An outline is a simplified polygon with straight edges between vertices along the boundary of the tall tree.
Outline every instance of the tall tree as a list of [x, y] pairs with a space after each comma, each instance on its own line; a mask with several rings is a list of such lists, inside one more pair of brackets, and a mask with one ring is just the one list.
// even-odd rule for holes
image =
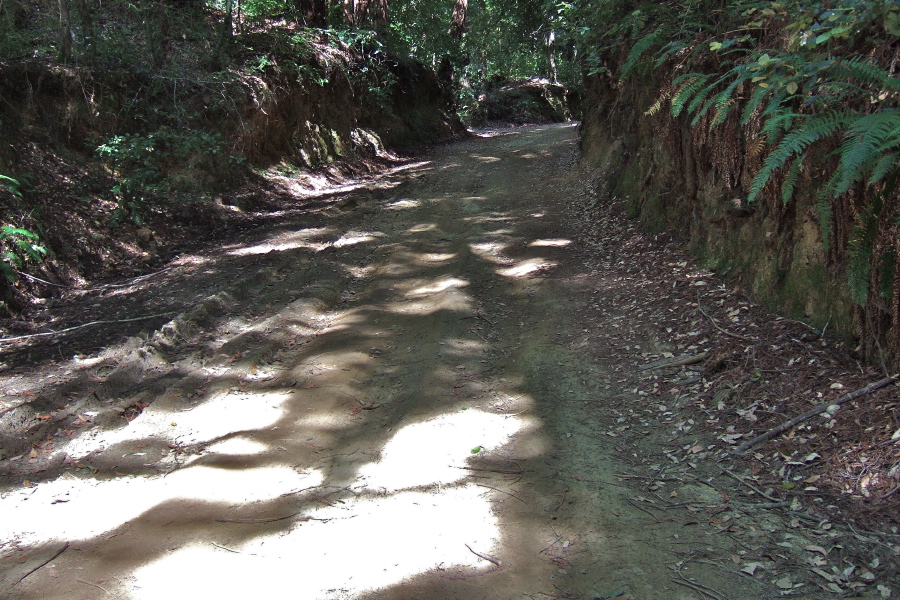
[[294, 0], [295, 6], [305, 26], [317, 28], [324, 28], [327, 24], [327, 17], [329, 9], [327, 0]]
[[370, 20], [376, 23], [387, 21], [389, 0], [343, 0], [345, 18], [352, 26], [357, 27], [363, 25], [366, 21]]
[[458, 39], [469, 30], [468, 9], [468, 0], [456, 0], [451, 18], [450, 35]]

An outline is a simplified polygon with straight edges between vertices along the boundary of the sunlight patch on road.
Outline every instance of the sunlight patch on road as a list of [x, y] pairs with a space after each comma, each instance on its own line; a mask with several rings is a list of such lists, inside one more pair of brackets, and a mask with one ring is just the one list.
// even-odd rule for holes
[[437, 225], [433, 223], [421, 223], [407, 229], [407, 233], [422, 233], [435, 230], [437, 229]]
[[[472, 313], [472, 298], [460, 290], [454, 285], [448, 285], [443, 290], [434, 292], [417, 294], [410, 292], [411, 297], [403, 301], [386, 304], [386, 309], [397, 314], [405, 314], [428, 315], [443, 311], [466, 313]], [[420, 298], [415, 300], [412, 298]]]
[[206, 442], [244, 431], [251, 431], [269, 428], [284, 416], [284, 403], [290, 397], [288, 392], [245, 392], [229, 390], [212, 396], [196, 407], [185, 404], [181, 406], [176, 405], [177, 400], [159, 401], [153, 403], [125, 427], [114, 430], [90, 432], [72, 441], [65, 449], [67, 456], [77, 459], [93, 452], [102, 451], [114, 445], [145, 439], [161, 439], [169, 443], [192, 444]]
[[455, 259], [458, 255], [455, 253], [429, 253], [420, 255], [416, 262], [428, 264], [438, 262], [444, 262]]
[[492, 163], [499, 162], [503, 159], [493, 156], [485, 156], [474, 154], [469, 155], [480, 162], [485, 163]]
[[374, 241], [379, 237], [383, 237], [385, 234], [378, 232], [347, 232], [332, 244], [336, 248], [350, 246], [362, 243]]
[[360, 469], [360, 478], [371, 488], [394, 491], [436, 484], [445, 485], [460, 481], [470, 474], [464, 468], [467, 459], [472, 457], [472, 449], [479, 448], [478, 454], [487, 453], [504, 445], [521, 427], [521, 421], [473, 409], [440, 416], [430, 420], [405, 426], [384, 447], [380, 461]]
[[441, 342], [441, 345], [447, 346], [446, 354], [450, 355], [465, 356], [477, 355], [483, 353], [489, 346], [481, 341], [458, 338], [453, 339], [449, 339], [445, 342]]
[[541, 239], [530, 242], [528, 245], [530, 247], [564, 247], [570, 245], [572, 242], [572, 240], [566, 239]]
[[439, 293], [451, 288], [460, 288], [469, 286], [469, 282], [463, 279], [447, 277], [427, 285], [417, 287], [407, 292], [407, 296], [419, 296]]
[[535, 273], [557, 267], [558, 263], [537, 258], [521, 261], [514, 266], [504, 269], [497, 270], [497, 273], [503, 276], [514, 278], [526, 277]]
[[256, 245], [236, 248], [227, 253], [232, 256], [243, 256], [265, 254], [272, 252], [282, 252], [302, 248], [317, 252], [330, 245], [326, 242], [313, 240], [333, 233], [330, 228], [309, 228], [286, 235], [282, 235], [275, 239], [271, 239]]
[[0, 499], [0, 540], [19, 539], [22, 543], [38, 544], [57, 539], [65, 540], [86, 539], [108, 532], [166, 503], [195, 500], [226, 505], [273, 499], [297, 489], [322, 484], [322, 474], [317, 471], [302, 475], [289, 467], [273, 467], [239, 470], [213, 468], [198, 465], [184, 468], [168, 475], [153, 478], [137, 477], [123, 477], [112, 480], [85, 479], [66, 477], [40, 484], [34, 488], [17, 490]]
[[487, 261], [497, 264], [505, 265], [512, 263], [511, 259], [501, 256], [502, 251], [507, 247], [507, 244], [496, 242], [481, 242], [483, 243], [468, 244], [472, 253]]
[[173, 598], [215, 598], [219, 600], [245, 600], [249, 598], [350, 598], [388, 587], [435, 568], [466, 568], [471, 575], [494, 566], [475, 556], [465, 545], [483, 553], [495, 553], [499, 535], [498, 521], [484, 495], [485, 489], [469, 484], [444, 490], [440, 493], [406, 492], [389, 496], [355, 500], [305, 513], [311, 520], [296, 523], [290, 531], [258, 538], [243, 544], [222, 542], [231, 552], [206, 543], [179, 549], [136, 571], [130, 596], [135, 600], [169, 600]]
[[232, 455], [249, 456], [261, 454], [269, 449], [268, 445], [256, 441], [245, 437], [232, 437], [213, 444], [207, 447], [207, 451], [211, 453]]
[[402, 210], [406, 209], [417, 208], [421, 206], [421, 201], [406, 198], [405, 199], [401, 199], [391, 203], [385, 207], [389, 210]]

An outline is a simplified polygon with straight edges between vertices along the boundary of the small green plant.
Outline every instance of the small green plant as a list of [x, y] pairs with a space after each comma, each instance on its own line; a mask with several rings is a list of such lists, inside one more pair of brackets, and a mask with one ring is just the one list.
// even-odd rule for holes
[[115, 225], [129, 218], [137, 224], [143, 223], [143, 213], [152, 199], [173, 191], [180, 184], [184, 187], [189, 186], [189, 177], [167, 177], [171, 172], [180, 171], [190, 174], [202, 168], [203, 159], [220, 154], [222, 143], [220, 135], [198, 130], [176, 130], [170, 127], [164, 127], [147, 135], [130, 134], [115, 136], [97, 148], [97, 156], [110, 160], [117, 180], [112, 189], [119, 203], [119, 208], [114, 215], [111, 225]]
[[4, 175], [0, 174], [0, 185], [12, 193], [20, 199], [22, 195], [20, 188], [21, 185], [19, 181], [11, 177]]
[[22, 268], [26, 261], [30, 260], [39, 264], [47, 253], [46, 248], [40, 245], [38, 235], [26, 229], [5, 225], [0, 227], [0, 244], [4, 248], [0, 257], [0, 271], [11, 284], [16, 280], [17, 270]]

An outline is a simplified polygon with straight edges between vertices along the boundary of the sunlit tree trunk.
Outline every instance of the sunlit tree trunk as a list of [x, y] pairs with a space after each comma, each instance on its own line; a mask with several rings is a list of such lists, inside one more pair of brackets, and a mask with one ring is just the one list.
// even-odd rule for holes
[[389, 0], [343, 0], [344, 15], [348, 23], [355, 27], [361, 25], [368, 19], [377, 23], [387, 21], [388, 15]]
[[467, 32], [469, 27], [467, 10], [468, 8], [468, 0], [456, 0], [451, 18], [451, 26], [449, 31], [450, 35], [456, 38], [460, 38]]
[[551, 30], [547, 35], [546, 40], [546, 46], [548, 57], [551, 83], [556, 84], [558, 83], [558, 68], [556, 54], [556, 38], [555, 31]]

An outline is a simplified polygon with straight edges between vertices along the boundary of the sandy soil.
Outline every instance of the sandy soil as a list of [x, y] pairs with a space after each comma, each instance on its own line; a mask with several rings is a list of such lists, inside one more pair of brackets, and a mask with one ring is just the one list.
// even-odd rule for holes
[[[650, 599], [832, 597], [827, 584], [877, 599], [892, 591], [880, 572], [897, 550], [888, 540], [877, 564], [870, 555], [849, 574], [833, 574], [830, 562], [844, 538], [836, 526], [771, 504], [716, 467], [718, 449], [683, 438], [696, 423], [678, 415], [679, 389], [666, 397], [634, 367], [679, 350], [668, 342], [662, 318], [606, 310], [642, 289], [603, 274], [603, 240], [589, 247], [577, 223], [591, 186], [576, 169], [577, 143], [573, 125], [501, 131], [440, 149], [364, 191], [212, 250], [179, 258], [163, 272], [81, 300], [113, 316], [125, 304], [134, 316], [164, 314], [140, 324], [148, 332], [121, 340], [115, 327], [90, 333], [83, 352], [12, 373], [4, 379], [0, 513], [0, 596], [17, 599], [328, 598], [617, 598]], [[688, 392], [699, 377], [689, 366], [669, 373]], [[833, 580], [809, 572], [817, 565]]]

